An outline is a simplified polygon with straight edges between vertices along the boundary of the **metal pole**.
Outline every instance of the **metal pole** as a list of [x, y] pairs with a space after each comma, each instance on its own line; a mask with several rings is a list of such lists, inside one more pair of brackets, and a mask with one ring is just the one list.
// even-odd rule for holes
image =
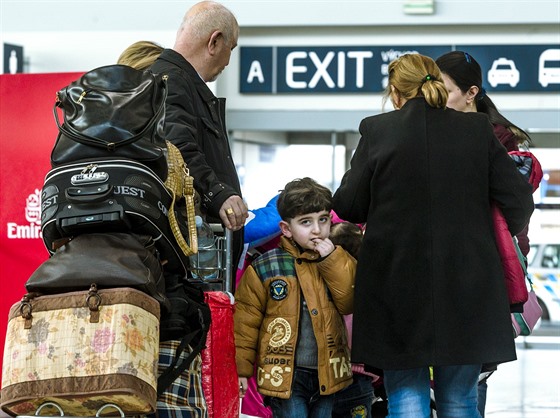
[[334, 194], [335, 188], [335, 167], [336, 157], [335, 152], [337, 140], [337, 133], [333, 131], [331, 134], [332, 157], [331, 176], [331, 189]]
[[226, 252], [225, 271], [225, 291], [233, 293], [232, 280], [232, 253], [233, 233], [231, 230], [226, 228], [225, 231], [225, 248]]

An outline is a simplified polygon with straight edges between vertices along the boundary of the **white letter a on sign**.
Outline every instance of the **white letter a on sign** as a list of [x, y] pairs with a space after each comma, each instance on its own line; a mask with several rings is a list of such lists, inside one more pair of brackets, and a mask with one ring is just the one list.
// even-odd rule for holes
[[251, 66], [249, 70], [247, 79], [247, 83], [252, 83], [254, 78], [256, 77], [257, 78], [259, 83], [264, 83], [264, 77], [260, 62], [255, 60], [251, 64]]

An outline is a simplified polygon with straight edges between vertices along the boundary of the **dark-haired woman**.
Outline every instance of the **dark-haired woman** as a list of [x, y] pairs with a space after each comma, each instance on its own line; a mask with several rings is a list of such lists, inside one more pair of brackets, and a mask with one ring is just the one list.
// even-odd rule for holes
[[[482, 86], [483, 81], [481, 68], [477, 61], [469, 53], [461, 51], [452, 51], [439, 57], [436, 62], [442, 73], [442, 77], [449, 94], [447, 106], [458, 111], [467, 112], [478, 112], [486, 114], [492, 124], [495, 136], [508, 151], [518, 151], [520, 147], [527, 147], [530, 143], [530, 138], [526, 132], [511, 122], [501, 114]], [[485, 409], [488, 377], [496, 370], [496, 365], [484, 365], [478, 389], [478, 408], [483, 418], [485, 414]], [[526, 225], [522, 231], [516, 235], [517, 241], [523, 255], [527, 256], [529, 250], [528, 225]], [[524, 275], [520, 274], [516, 286], [526, 287]], [[518, 311], [523, 308], [521, 303], [516, 306], [511, 306], [512, 311]]]

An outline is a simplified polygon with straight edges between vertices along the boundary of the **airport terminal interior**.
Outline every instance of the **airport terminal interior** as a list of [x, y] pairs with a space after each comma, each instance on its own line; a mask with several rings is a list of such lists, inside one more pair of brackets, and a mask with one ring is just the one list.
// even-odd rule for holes
[[[338, 187], [360, 138], [358, 127], [362, 118], [393, 110], [390, 102], [384, 102], [384, 90], [387, 86], [387, 67], [390, 61], [404, 54], [417, 52], [435, 58], [452, 50], [467, 51], [481, 64], [486, 92], [505, 116], [531, 135], [530, 151], [536, 155], [543, 166], [544, 180], [534, 197], [537, 208], [530, 227], [535, 235], [560, 236], [560, 2], [549, 0], [472, 1], [460, 0], [388, 0], [384, 1], [342, 0], [232, 0], [221, 2], [235, 14], [240, 26], [238, 45], [232, 52], [230, 63], [216, 81], [209, 84], [216, 96], [227, 98], [226, 123], [233, 155], [245, 199], [250, 209], [264, 207], [291, 178], [310, 176], [334, 191]], [[2, 83], [7, 87], [10, 75], [27, 74], [82, 73], [100, 66], [114, 64], [122, 51], [132, 43], [141, 40], [154, 41], [167, 48], [173, 47], [176, 31], [185, 12], [195, 1], [159, 0], [72, 0], [0, 0], [0, 46], [3, 52]], [[546, 375], [546, 367], [536, 364], [535, 353], [520, 346], [522, 362], [502, 373], [500, 383], [491, 386], [488, 418], [547, 418], [560, 412], [560, 385], [557, 377], [534, 381], [525, 364]], [[557, 340], [544, 348], [543, 358], [557, 365], [560, 346]], [[513, 380], [534, 382], [532, 386], [508, 385]], [[41, 188], [41, 177], [31, 189]], [[549, 387], [540, 391], [535, 387], [542, 384]], [[9, 105], [0, 97], [1, 106]]]

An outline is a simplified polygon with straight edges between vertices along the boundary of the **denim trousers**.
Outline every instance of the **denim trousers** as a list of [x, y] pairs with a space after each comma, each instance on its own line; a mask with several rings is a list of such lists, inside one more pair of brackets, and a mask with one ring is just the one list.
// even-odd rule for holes
[[274, 418], [331, 418], [334, 399], [334, 395], [320, 396], [318, 373], [316, 370], [295, 367], [294, 376], [291, 395], [289, 399], [283, 399], [272, 397], [268, 399], [271, 407]]
[[478, 388], [478, 409], [481, 416], [483, 418], [485, 417], [485, 409], [487, 394], [487, 388], [488, 388], [486, 380], [483, 380], [485, 381], [479, 383]]
[[[481, 416], [477, 408], [477, 388], [481, 364], [474, 365], [442, 366], [433, 367], [434, 391], [437, 414], [438, 418], [480, 418]], [[428, 366], [414, 369], [400, 370], [384, 370], [384, 383], [388, 399], [389, 418], [429, 418], [431, 414], [430, 409], [430, 375]]]
[[353, 378], [353, 383], [346, 388], [334, 394], [334, 402], [332, 418], [370, 418], [372, 413], [372, 406], [374, 394], [373, 387], [372, 377], [362, 374], [354, 373]]

